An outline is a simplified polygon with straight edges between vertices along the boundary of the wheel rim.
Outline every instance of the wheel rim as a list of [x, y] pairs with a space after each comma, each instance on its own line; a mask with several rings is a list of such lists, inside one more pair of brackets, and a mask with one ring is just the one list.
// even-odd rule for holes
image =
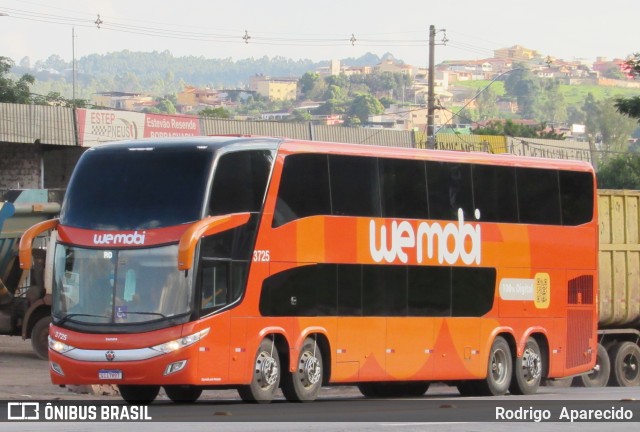
[[498, 384], [501, 384], [505, 382], [507, 374], [507, 355], [502, 349], [498, 349], [493, 353], [491, 361], [491, 373], [493, 381]]
[[267, 388], [273, 385], [277, 382], [279, 371], [276, 360], [268, 353], [262, 350], [256, 359], [255, 372], [257, 376], [257, 381], [262, 388]]
[[302, 379], [302, 384], [306, 387], [312, 386], [319, 382], [321, 378], [322, 371], [320, 362], [318, 358], [314, 356], [312, 352], [306, 351], [300, 356], [300, 366], [298, 371]]
[[526, 348], [524, 352], [522, 358], [522, 366], [523, 378], [528, 382], [533, 382], [540, 378], [541, 374], [541, 364], [542, 364], [540, 355], [534, 350], [530, 348]]
[[629, 354], [624, 357], [622, 364], [623, 372], [625, 378], [629, 381], [634, 381], [638, 376], [639, 370], [638, 359], [634, 354]]

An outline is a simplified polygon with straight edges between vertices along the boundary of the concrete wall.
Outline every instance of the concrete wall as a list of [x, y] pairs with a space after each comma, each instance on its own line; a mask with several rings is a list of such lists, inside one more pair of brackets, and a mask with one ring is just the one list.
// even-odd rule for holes
[[41, 145], [31, 144], [0, 143], [0, 191], [19, 188], [38, 188], [42, 187], [41, 180]]

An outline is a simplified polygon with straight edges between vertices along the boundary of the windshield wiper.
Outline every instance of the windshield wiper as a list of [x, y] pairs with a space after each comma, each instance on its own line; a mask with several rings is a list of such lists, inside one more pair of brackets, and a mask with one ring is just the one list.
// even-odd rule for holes
[[158, 312], [149, 312], [131, 311], [122, 312], [125, 314], [130, 314], [147, 315], [158, 316], [162, 318], [166, 318], [168, 317], [163, 314]]
[[72, 313], [66, 315], [54, 324], [59, 325], [61, 325], [73, 317], [81, 316], [88, 317], [92, 317], [109, 318], [108, 316], [102, 315], [87, 314], [79, 313]]

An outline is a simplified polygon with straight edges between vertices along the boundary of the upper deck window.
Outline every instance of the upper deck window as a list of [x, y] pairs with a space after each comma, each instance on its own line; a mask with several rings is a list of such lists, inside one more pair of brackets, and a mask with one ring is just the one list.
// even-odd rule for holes
[[68, 226], [90, 229], [121, 230], [147, 229], [171, 226], [196, 221], [202, 217], [203, 208], [213, 153], [202, 149], [186, 147], [185, 148], [107, 149], [86, 152], [77, 165], [67, 191], [61, 217], [61, 223]]

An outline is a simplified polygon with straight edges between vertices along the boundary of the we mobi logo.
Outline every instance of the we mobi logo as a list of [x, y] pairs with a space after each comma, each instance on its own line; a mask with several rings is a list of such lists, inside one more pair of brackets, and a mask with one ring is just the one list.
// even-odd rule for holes
[[103, 234], [94, 234], [93, 243], [97, 245], [142, 245], [145, 243], [145, 239], [146, 231], [142, 231], [142, 233], [138, 233], [138, 231], [134, 231], [133, 233], [126, 234], [122, 233], [114, 234], [107, 233]]
[[[446, 263], [451, 265], [457, 263], [459, 259], [465, 264], [481, 264], [481, 229], [479, 224], [465, 223], [463, 209], [458, 209], [458, 221], [449, 223], [443, 226], [437, 222], [432, 223], [420, 222], [416, 227], [408, 221], [392, 221], [390, 228], [383, 223], [380, 227], [375, 220], [370, 220], [369, 231], [370, 239], [369, 244], [371, 257], [376, 262], [384, 261], [391, 263], [397, 260], [407, 264], [410, 254], [414, 254], [418, 263], [422, 263], [426, 255], [429, 260], [434, 258], [436, 248], [438, 264]], [[476, 209], [475, 214], [476, 219], [480, 219], [480, 212]], [[469, 248], [464, 246], [468, 239]]]

